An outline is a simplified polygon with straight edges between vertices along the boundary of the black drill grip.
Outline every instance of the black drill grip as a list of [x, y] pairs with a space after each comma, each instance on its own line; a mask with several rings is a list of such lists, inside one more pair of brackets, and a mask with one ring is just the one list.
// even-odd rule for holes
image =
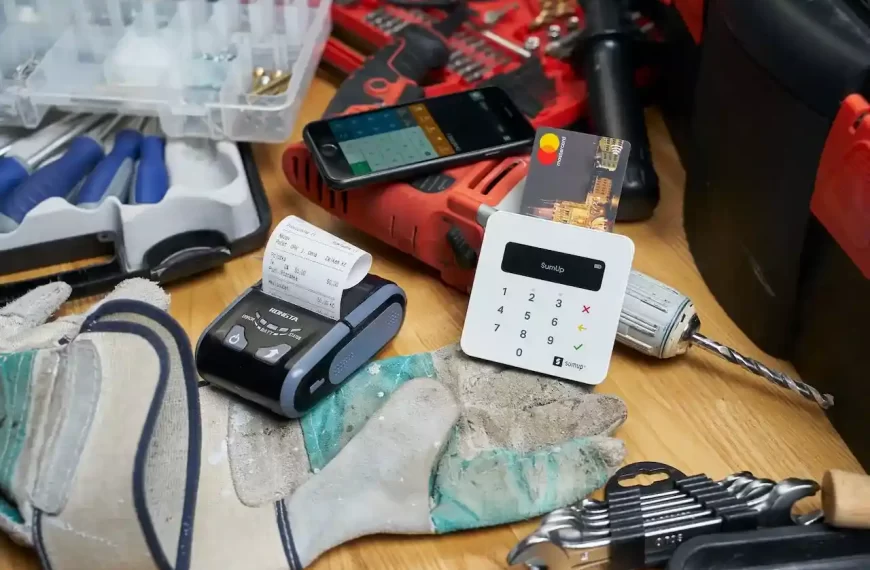
[[363, 111], [375, 107], [392, 105], [422, 98], [425, 94], [418, 84], [431, 70], [443, 67], [448, 60], [449, 51], [443, 38], [429, 29], [415, 24], [408, 24], [396, 35], [393, 42], [379, 50], [343, 81], [334, 97], [328, 106], [324, 116], [328, 117]]
[[595, 134], [627, 140], [631, 145], [617, 217], [618, 221], [634, 221], [651, 217], [659, 199], [659, 183], [653, 164], [643, 111], [634, 83], [634, 69], [632, 53], [634, 39], [626, 29], [622, 19], [620, 4], [617, 0], [583, 0], [582, 4], [586, 19], [585, 41], [578, 53], [587, 83], [591, 124]]

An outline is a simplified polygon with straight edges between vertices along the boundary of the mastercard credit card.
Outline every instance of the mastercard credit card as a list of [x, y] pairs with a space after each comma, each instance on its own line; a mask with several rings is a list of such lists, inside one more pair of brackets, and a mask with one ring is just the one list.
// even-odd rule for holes
[[541, 128], [537, 131], [519, 213], [603, 231], [611, 231], [615, 221], [631, 143], [624, 140], [550, 128]]

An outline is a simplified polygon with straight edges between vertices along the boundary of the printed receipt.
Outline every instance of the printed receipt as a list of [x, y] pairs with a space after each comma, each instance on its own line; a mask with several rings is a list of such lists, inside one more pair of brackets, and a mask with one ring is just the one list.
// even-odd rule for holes
[[370, 254], [322, 230], [295, 216], [290, 216], [281, 221], [270, 237], [265, 250], [263, 261], [262, 289], [266, 293], [334, 320], [339, 320], [342, 292], [356, 285], [368, 274], [373, 260]]

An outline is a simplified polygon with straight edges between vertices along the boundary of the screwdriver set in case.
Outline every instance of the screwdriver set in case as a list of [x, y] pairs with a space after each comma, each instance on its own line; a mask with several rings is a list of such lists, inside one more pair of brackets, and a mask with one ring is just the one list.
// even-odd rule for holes
[[[227, 259], [261, 246], [268, 236], [270, 213], [248, 142], [282, 142], [289, 137], [331, 30], [330, 0], [14, 0], [0, 5], [0, 187], [0, 298], [14, 297], [45, 281], [61, 279], [73, 286], [73, 295], [95, 294], [128, 277], [143, 276], [164, 282], [224, 263]], [[107, 115], [106, 120], [150, 117], [154, 132], [129, 149], [139, 136], [128, 124], [126, 133], [80, 130], [68, 138], [64, 132], [53, 144], [21, 149], [20, 140], [49, 129], [60, 113]], [[162, 164], [165, 146], [166, 168], [143, 168], [150, 158]], [[72, 262], [59, 273], [54, 265]], [[82, 268], [82, 260], [100, 260]]]
[[[6, 148], [0, 166], [0, 304], [43, 283], [59, 279], [71, 285], [75, 297], [102, 292], [129, 277], [144, 277], [163, 283], [215, 267], [236, 256], [260, 247], [268, 237], [271, 215], [249, 144], [201, 139], [172, 139], [125, 126], [143, 123], [141, 118], [76, 115], [59, 119]], [[55, 141], [40, 141], [40, 136], [61, 134]], [[44, 146], [48, 147], [31, 153], [35, 144]], [[46, 150], [55, 150], [54, 155], [45, 158]]]

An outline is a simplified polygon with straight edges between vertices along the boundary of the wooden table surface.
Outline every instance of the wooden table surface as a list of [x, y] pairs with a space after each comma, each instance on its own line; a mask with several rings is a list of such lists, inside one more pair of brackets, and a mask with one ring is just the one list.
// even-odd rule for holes
[[[740, 470], [775, 479], [793, 476], [820, 479], [826, 469], [862, 470], [823, 413], [812, 403], [788, 393], [699, 349], [669, 361], [652, 360], [617, 344], [608, 379], [596, 390], [621, 396], [629, 406], [628, 420], [616, 435], [626, 442], [629, 462], [647, 460], [669, 463], [689, 474], [704, 473], [715, 478]], [[257, 160], [273, 212], [273, 224], [294, 213], [373, 254], [373, 272], [398, 282], [408, 294], [408, 314], [403, 328], [381, 357], [432, 350], [458, 341], [468, 297], [442, 284], [435, 273], [424, 265], [329, 216], [291, 190], [281, 171], [282, 145], [257, 147]], [[702, 332], [770, 365], [794, 374], [792, 366], [765, 355], [738, 330], [709, 292], [692, 261], [682, 227], [682, 191], [685, 174], [659, 113], [652, 109], [647, 116], [656, 168], [660, 178], [662, 198], [654, 217], [647, 222], [616, 225], [616, 231], [632, 238], [637, 248], [633, 266], [691, 296], [703, 321]], [[313, 565], [316, 570], [358, 569], [389, 570], [412, 568], [421, 570], [488, 569], [505, 567], [505, 555], [516, 542], [534, 529], [534, 521], [440, 537], [368, 537], [332, 550]], [[262, 250], [229, 262], [222, 268], [168, 287], [172, 295], [171, 312], [195, 342], [203, 329], [235, 297], [260, 277]], [[299, 115], [292, 141], [299, 140], [303, 124], [320, 116], [335, 90], [325, 79], [317, 77]], [[7, 570], [38, 570], [36, 557], [1, 536], [0, 541], [0, 568]], [[67, 310], [81, 310], [93, 300], [72, 302]], [[244, 548], [244, 530], [240, 528], [238, 548]]]

